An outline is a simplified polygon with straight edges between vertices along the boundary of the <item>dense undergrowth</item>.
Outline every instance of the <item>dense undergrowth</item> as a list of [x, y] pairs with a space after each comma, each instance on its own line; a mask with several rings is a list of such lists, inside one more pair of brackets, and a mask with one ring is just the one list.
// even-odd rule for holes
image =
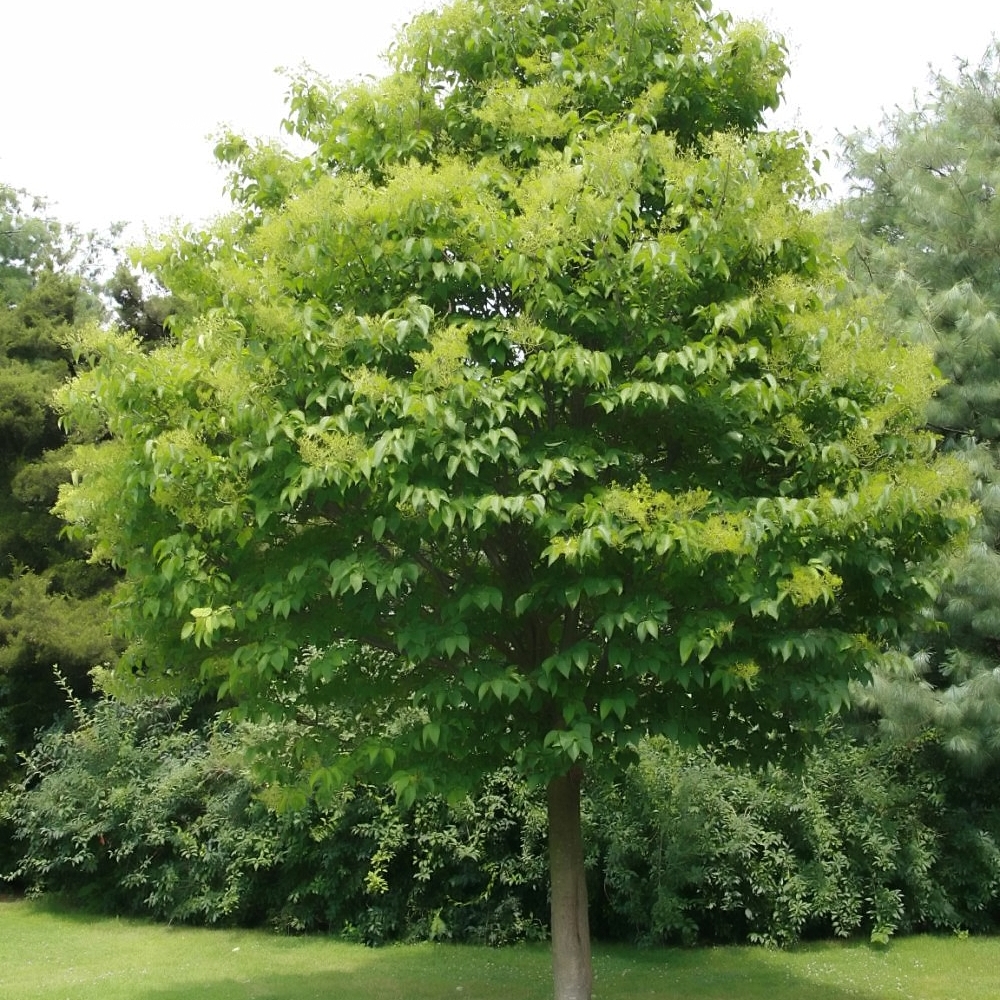
[[[262, 802], [247, 762], [247, 748], [260, 734], [251, 727], [201, 722], [175, 700], [148, 700], [129, 705], [106, 699], [43, 735], [28, 758], [24, 781], [4, 794], [0, 818], [9, 836], [7, 880], [32, 893], [56, 890], [83, 906], [180, 922], [272, 927], [288, 932], [323, 930], [372, 944], [401, 939], [445, 939], [501, 944], [544, 936], [547, 920], [544, 802], [509, 771], [493, 774], [477, 796], [455, 804], [429, 798], [402, 809], [385, 789], [358, 783], [328, 804], [277, 814]], [[600, 937], [649, 943], [760, 942], [785, 944], [807, 937], [864, 933], [877, 942], [913, 930], [991, 930], [1000, 916], [1000, 812], [982, 792], [990, 781], [957, 772], [930, 738], [901, 746], [859, 743], [836, 731], [794, 768], [786, 765], [755, 771], [728, 766], [708, 751], [684, 752], [664, 741], [642, 743], [619, 786], [591, 785], [587, 805], [593, 926]]]

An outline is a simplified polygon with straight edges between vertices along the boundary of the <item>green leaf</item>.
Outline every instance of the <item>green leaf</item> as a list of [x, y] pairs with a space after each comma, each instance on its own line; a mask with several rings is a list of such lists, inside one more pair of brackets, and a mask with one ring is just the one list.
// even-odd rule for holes
[[699, 638], [696, 634], [686, 633], [680, 637], [679, 646], [679, 651], [680, 661], [682, 665], [687, 663], [693, 653], [698, 646]]
[[532, 604], [534, 599], [532, 594], [529, 592], [518, 595], [514, 603], [514, 609], [515, 617], [522, 617]]
[[[646, 619], [639, 622], [636, 629], [639, 640], [643, 641], [647, 636], [655, 640], [659, 635], [659, 627], [657, 622], [652, 619]], [[682, 662], [686, 659], [682, 649]]]

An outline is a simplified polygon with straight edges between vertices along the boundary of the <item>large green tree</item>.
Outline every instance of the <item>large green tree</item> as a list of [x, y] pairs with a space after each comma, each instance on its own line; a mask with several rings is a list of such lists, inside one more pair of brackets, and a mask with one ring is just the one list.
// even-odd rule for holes
[[842, 206], [843, 220], [854, 243], [854, 277], [864, 286], [873, 286], [885, 295], [890, 319], [905, 336], [931, 349], [947, 381], [931, 403], [926, 417], [950, 450], [968, 460], [982, 513], [975, 537], [953, 560], [951, 582], [942, 590], [936, 611], [948, 629], [912, 641], [912, 672], [876, 676], [870, 699], [890, 729], [901, 734], [932, 725], [953, 750], [975, 763], [997, 758], [1000, 747], [1000, 418], [1000, 146], [1000, 48], [994, 43], [978, 65], [963, 65], [955, 78], [936, 74], [931, 93], [914, 108], [888, 117], [881, 132], [852, 135], [845, 146], [856, 191]]
[[162, 678], [195, 676], [251, 711], [292, 712], [308, 722], [310, 705], [330, 702], [358, 719], [333, 738], [314, 726], [294, 749], [305, 783], [316, 792], [380, 769], [403, 797], [467, 781], [506, 761], [547, 786], [556, 997], [589, 998], [591, 978], [579, 787], [587, 772], [619, 761], [616, 749], [652, 732], [690, 741], [736, 737], [742, 748], [767, 753], [842, 703], [848, 684], [895, 642], [932, 585], [918, 565], [966, 524], [964, 466], [935, 456], [935, 438], [917, 427], [934, 386], [929, 353], [889, 344], [859, 303], [838, 310], [825, 295], [836, 274], [804, 205], [815, 186], [801, 137], [761, 130], [762, 112], [778, 103], [784, 48], [758, 24], [737, 24], [690, 0], [465, 0], [416, 19], [398, 40], [391, 76], [339, 89], [309, 78], [293, 82], [289, 127], [312, 148], [302, 159], [228, 135], [218, 152], [232, 167], [236, 213], [205, 233], [177, 236], [145, 262], [180, 302], [174, 341], [147, 354], [129, 336], [100, 330], [78, 350], [93, 365], [61, 397], [69, 422], [109, 428], [113, 441], [77, 453], [78, 481], [62, 490], [60, 512], [127, 574], [120, 598], [129, 668]]

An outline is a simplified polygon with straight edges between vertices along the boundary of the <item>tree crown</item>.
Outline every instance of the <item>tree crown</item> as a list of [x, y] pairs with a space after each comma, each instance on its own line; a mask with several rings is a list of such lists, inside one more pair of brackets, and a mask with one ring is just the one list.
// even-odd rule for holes
[[917, 426], [935, 383], [928, 354], [886, 342], [861, 305], [832, 306], [827, 291], [837, 272], [804, 205], [815, 185], [801, 136], [760, 131], [761, 114], [778, 100], [784, 65], [781, 40], [691, 2], [482, 0], [419, 16], [401, 37], [390, 77], [338, 89], [308, 78], [293, 81], [288, 126], [313, 147], [302, 159], [228, 135], [217, 149], [232, 170], [236, 214], [207, 233], [183, 235], [149, 256], [149, 265], [182, 304], [174, 342], [147, 353], [114, 331], [80, 346], [95, 364], [62, 398], [69, 421], [106, 421], [115, 440], [79, 455], [82, 478], [62, 496], [61, 511], [129, 574], [121, 604], [134, 667], [194, 673], [243, 704], [300, 712], [325, 702], [368, 719], [354, 745], [299, 747], [299, 758], [317, 788], [369, 763], [387, 766], [403, 795], [447, 772], [450, 780], [511, 758], [542, 779], [649, 731], [697, 740], [734, 731], [761, 745], [842, 703], [848, 679], [864, 669], [912, 616], [932, 579], [916, 567], [967, 523], [962, 467], [934, 457], [934, 440]]

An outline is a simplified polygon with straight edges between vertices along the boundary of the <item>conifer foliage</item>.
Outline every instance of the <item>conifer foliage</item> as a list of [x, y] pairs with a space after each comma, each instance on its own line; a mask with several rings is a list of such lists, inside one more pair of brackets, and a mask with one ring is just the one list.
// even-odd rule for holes
[[18, 756], [31, 746], [36, 729], [47, 726], [65, 707], [65, 697], [52, 671], [57, 663], [66, 679], [81, 696], [90, 692], [88, 669], [116, 654], [106, 626], [108, 571], [87, 564], [85, 551], [61, 537], [62, 522], [50, 513], [61, 483], [70, 479], [64, 440], [51, 395], [71, 371], [69, 330], [101, 315], [95, 283], [87, 278], [87, 239], [52, 218], [43, 200], [0, 183], [0, 788], [18, 771]]
[[934, 386], [929, 353], [887, 345], [860, 303], [834, 309], [824, 293], [836, 277], [804, 202], [814, 193], [811, 167], [800, 136], [761, 131], [762, 112], [778, 103], [784, 47], [757, 24], [737, 24], [691, 0], [464, 0], [417, 18], [400, 37], [387, 78], [338, 88], [306, 77], [293, 82], [288, 127], [312, 146], [305, 158], [230, 135], [217, 148], [231, 168], [236, 213], [205, 233], [182, 235], [146, 260], [179, 305], [173, 341], [147, 353], [118, 332], [96, 333], [78, 349], [94, 365], [62, 395], [69, 423], [107, 425], [114, 440], [78, 453], [78, 481], [62, 490], [61, 513], [127, 576], [121, 599], [130, 668], [150, 674], [194, 676], [252, 712], [290, 713], [308, 722], [313, 704], [334, 704], [356, 719], [333, 734], [306, 725], [294, 753], [306, 790], [319, 795], [365, 771], [384, 774], [401, 797], [467, 783], [509, 761], [547, 788], [556, 997], [583, 1000], [592, 990], [579, 790], [586, 773], [619, 760], [612, 751], [648, 732], [695, 742], [733, 734], [761, 752], [842, 704], [848, 685], [908, 626], [930, 583], [917, 564], [966, 525], [964, 466], [935, 456], [934, 438], [918, 426]]
[[982, 514], [973, 542], [952, 561], [952, 580], [940, 596], [938, 612], [949, 627], [930, 643], [926, 637], [914, 643], [916, 672], [909, 678], [877, 676], [870, 694], [891, 729], [901, 732], [932, 725], [952, 749], [975, 763], [996, 758], [1000, 748], [1000, 453], [1000, 156], [1000, 49], [995, 42], [978, 65], [963, 65], [954, 80], [940, 73], [934, 80], [933, 93], [918, 107], [887, 119], [883, 133], [853, 136], [845, 146], [858, 192], [845, 206], [847, 220], [859, 231], [855, 277], [885, 293], [892, 317], [915, 342], [930, 347], [946, 380], [928, 409], [928, 423], [944, 436], [948, 448], [968, 461]]

